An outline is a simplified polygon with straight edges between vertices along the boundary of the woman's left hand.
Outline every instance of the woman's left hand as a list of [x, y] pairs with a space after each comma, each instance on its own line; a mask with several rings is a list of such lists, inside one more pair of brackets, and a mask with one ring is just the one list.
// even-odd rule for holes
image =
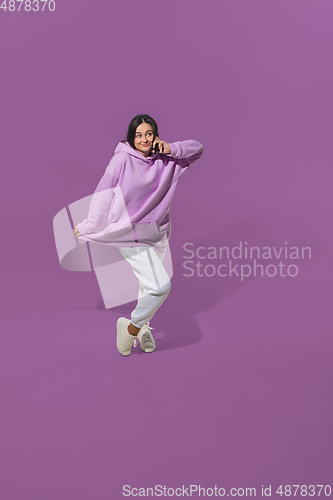
[[171, 153], [171, 148], [169, 144], [165, 141], [162, 141], [158, 138], [160, 137], [156, 137], [153, 143], [153, 149], [155, 148], [155, 144], [158, 144], [158, 150], [160, 153], [169, 154]]
[[76, 239], [78, 236], [80, 236], [80, 234], [78, 230], [77, 226], [74, 226], [74, 235]]

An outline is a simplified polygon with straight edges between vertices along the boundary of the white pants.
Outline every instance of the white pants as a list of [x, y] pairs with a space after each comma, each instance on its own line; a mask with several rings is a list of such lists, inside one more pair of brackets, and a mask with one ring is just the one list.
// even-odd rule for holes
[[171, 289], [171, 283], [168, 275], [163, 265], [163, 261], [165, 253], [161, 254], [151, 247], [118, 247], [120, 252], [130, 265], [132, 269], [139, 281], [139, 286], [138, 301], [136, 307], [131, 314], [131, 322], [135, 327], [140, 328], [150, 320], [158, 309], [162, 304], [168, 295]]

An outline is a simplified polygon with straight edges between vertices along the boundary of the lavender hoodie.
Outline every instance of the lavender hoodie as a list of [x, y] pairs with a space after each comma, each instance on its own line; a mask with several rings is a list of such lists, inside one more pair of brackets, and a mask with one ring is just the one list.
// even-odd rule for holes
[[[177, 183], [183, 173], [189, 168], [192, 163], [201, 157], [203, 150], [203, 145], [196, 140], [187, 140], [170, 143], [171, 150], [170, 154], [155, 153], [146, 158], [127, 143], [119, 142], [115, 149], [114, 155], [110, 161], [91, 199], [88, 217], [77, 226], [83, 240], [116, 246], [154, 246], [158, 248], [165, 239], [170, 237], [171, 231], [169, 209], [173, 198]], [[104, 220], [104, 228], [100, 228]]]

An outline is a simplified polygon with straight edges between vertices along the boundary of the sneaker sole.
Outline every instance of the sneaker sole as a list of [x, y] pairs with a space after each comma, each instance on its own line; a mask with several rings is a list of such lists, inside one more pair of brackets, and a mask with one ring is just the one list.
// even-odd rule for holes
[[155, 347], [154, 349], [150, 348], [146, 348], [148, 349], [142, 349], [142, 351], [147, 353], [154, 352], [155, 351]]

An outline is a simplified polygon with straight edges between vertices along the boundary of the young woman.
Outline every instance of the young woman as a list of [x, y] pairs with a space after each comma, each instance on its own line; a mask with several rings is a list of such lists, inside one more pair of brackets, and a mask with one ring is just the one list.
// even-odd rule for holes
[[[171, 286], [169, 277], [163, 265], [163, 260], [171, 230], [169, 211], [177, 183], [182, 174], [202, 155], [204, 145], [194, 140], [188, 140], [168, 143], [159, 139], [158, 127], [154, 119], [144, 113], [134, 117], [128, 127], [127, 140], [119, 142], [115, 149], [114, 154], [91, 200], [88, 217], [74, 228], [74, 235], [87, 241], [118, 246], [121, 253], [128, 262], [139, 281], [139, 292], [137, 305], [131, 314], [131, 319], [119, 318], [117, 325], [117, 348], [124, 357], [131, 353], [132, 344], [136, 345], [136, 339], [140, 340], [140, 347], [145, 352], [154, 352], [156, 345], [148, 323], [169, 294]], [[101, 232], [97, 229], [107, 216], [107, 225]]]

